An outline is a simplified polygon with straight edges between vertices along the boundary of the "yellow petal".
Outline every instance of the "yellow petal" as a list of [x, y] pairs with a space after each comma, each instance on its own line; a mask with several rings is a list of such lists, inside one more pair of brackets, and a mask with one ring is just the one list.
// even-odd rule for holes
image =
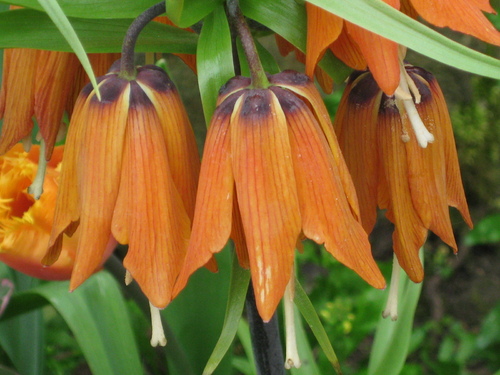
[[240, 211], [247, 244], [257, 307], [261, 317], [265, 322], [270, 320], [284, 292], [292, 271], [295, 245], [300, 233], [300, 214], [286, 120], [275, 96], [268, 90], [248, 90], [240, 97], [231, 121], [231, 147], [233, 159], [233, 169]]
[[351, 268], [372, 285], [378, 288], [385, 288], [385, 281], [372, 256], [367, 234], [352, 214], [340, 178], [339, 169], [334, 160], [325, 137], [314, 116], [307, 106], [290, 92], [277, 88], [273, 88], [285, 113], [289, 127], [289, 131], [302, 221], [302, 226], [305, 236], [320, 244], [325, 243], [325, 247], [334, 257], [345, 265]]

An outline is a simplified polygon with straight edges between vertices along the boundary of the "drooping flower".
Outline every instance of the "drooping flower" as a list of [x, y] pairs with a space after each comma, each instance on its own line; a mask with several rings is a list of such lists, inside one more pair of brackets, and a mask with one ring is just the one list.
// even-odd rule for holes
[[[347, 21], [329, 12], [310, 3], [306, 2], [308, 25], [306, 60], [306, 73], [311, 77], [318, 62], [328, 48], [341, 60], [353, 69], [360, 70], [369, 68], [380, 88], [388, 95], [392, 95], [399, 84], [399, 74], [398, 49], [397, 44]], [[454, 30], [474, 36], [489, 43], [500, 45], [500, 34], [487, 19], [482, 12], [496, 13], [487, 0], [471, 1], [467, 0], [449, 1], [423, 0], [382, 0], [387, 4], [416, 19], [419, 15], [432, 24], [439, 27], [449, 27]]]
[[472, 225], [462, 185], [451, 123], [444, 98], [436, 79], [425, 70], [406, 64], [401, 70], [401, 82], [394, 96], [386, 96], [378, 86], [372, 74], [368, 70], [351, 74], [334, 123], [340, 146], [355, 185], [360, 205], [362, 223], [367, 233], [371, 232], [376, 220], [376, 208], [385, 209], [387, 218], [394, 223], [393, 246], [399, 263], [413, 281], [420, 282], [423, 278], [423, 269], [418, 256], [418, 251], [425, 241], [429, 229], [457, 252], [457, 248], [449, 216], [449, 206], [456, 207], [468, 225]]
[[23, 152], [21, 144], [17, 144], [10, 151], [0, 158], [0, 260], [13, 268], [30, 276], [48, 280], [65, 280], [70, 278], [76, 252], [76, 244], [78, 240], [78, 232], [71, 238], [65, 239], [62, 245], [61, 257], [50, 267], [43, 267], [41, 261], [45, 253], [53, 218], [60, 171], [59, 165], [62, 159], [63, 147], [59, 146], [54, 149], [53, 157], [47, 167], [47, 172], [44, 186], [45, 192], [37, 202], [27, 191], [36, 174], [39, 150], [38, 146], [32, 147], [29, 153]]
[[199, 159], [194, 137], [188, 118], [176, 89], [164, 71], [154, 66], [137, 67], [136, 79], [123, 79], [113, 67], [107, 75], [99, 78], [100, 102], [90, 84], [85, 87], [78, 98], [70, 124], [53, 227], [48, 251], [43, 263], [50, 264], [59, 256], [63, 235], [72, 233], [75, 227], [79, 227], [80, 235], [70, 288], [74, 289], [87, 279], [101, 262], [110, 234], [121, 244], [130, 244], [123, 265], [155, 307], [163, 308], [172, 300], [171, 289], [183, 262], [190, 231], [190, 222], [194, 209]]
[[272, 316], [291, 278], [296, 245], [304, 236], [322, 244], [338, 260], [355, 271], [373, 286], [383, 289], [385, 282], [372, 257], [367, 236], [358, 220], [358, 204], [347, 169], [342, 157], [325, 107], [313, 84], [305, 75], [289, 71], [269, 77], [270, 87], [266, 89], [249, 89], [250, 79], [241, 77], [232, 78], [221, 90], [216, 109], [208, 131], [201, 171], [192, 233], [184, 267], [177, 281], [174, 295], [183, 288], [191, 274], [209, 260], [213, 254], [221, 250], [230, 236], [235, 240], [237, 253], [242, 266], [250, 266], [257, 307], [263, 320], [268, 321]]
[[[31, 144], [31, 133], [34, 125], [33, 116], [39, 127], [41, 136], [46, 146], [45, 158], [49, 160], [58, 135], [61, 129], [64, 111], [70, 114], [77, 94], [88, 81], [81, 65], [73, 53], [27, 49], [8, 49], [4, 50], [3, 79], [0, 95], [0, 118], [4, 118], [0, 139], [0, 156], [20, 141], [24, 141], [27, 150]], [[95, 73], [99, 75], [104, 74], [106, 70], [102, 70], [104, 60], [107, 68], [120, 56], [116, 54], [91, 54], [89, 56]]]

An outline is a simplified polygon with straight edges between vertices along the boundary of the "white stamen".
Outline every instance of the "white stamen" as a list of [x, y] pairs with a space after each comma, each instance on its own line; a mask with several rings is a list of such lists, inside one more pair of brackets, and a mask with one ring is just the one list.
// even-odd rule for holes
[[35, 178], [32, 183], [28, 188], [28, 193], [33, 195], [36, 200], [38, 200], [43, 192], [43, 187], [46, 170], [47, 165], [47, 161], [45, 157], [45, 149], [46, 151], [45, 143], [42, 138], [40, 145], [40, 150], [38, 166], [37, 171]]
[[398, 316], [398, 292], [399, 286], [400, 272], [401, 268], [397, 259], [396, 255], [394, 253], [393, 260], [393, 266], [392, 270], [390, 286], [388, 299], [386, 303], [386, 306], [382, 314], [383, 318], [386, 318], [390, 316], [393, 321], [397, 320]]
[[128, 285], [132, 283], [133, 281], [133, 277], [131, 273], [127, 270], [126, 269], [125, 278], [125, 285]]
[[[422, 121], [414, 103], [420, 103], [421, 99], [421, 96], [415, 84], [406, 71], [402, 62], [400, 64], [400, 82], [395, 94], [396, 98], [402, 101], [404, 107], [409, 119], [420, 147], [426, 148], [428, 144], [434, 142], [434, 137], [427, 129]], [[415, 98], [414, 100], [411, 94], [412, 92]]]
[[150, 343], [152, 347], [157, 347], [158, 345], [163, 346], [167, 345], [167, 340], [165, 336], [161, 320], [160, 310], [154, 306], [150, 303], [151, 318], [152, 328], [152, 335]]
[[295, 327], [294, 306], [294, 276], [292, 275], [284, 293], [284, 307], [285, 321], [286, 343], [286, 358], [284, 366], [286, 369], [297, 368], [301, 367], [301, 361], [299, 357], [297, 346], [296, 337]]

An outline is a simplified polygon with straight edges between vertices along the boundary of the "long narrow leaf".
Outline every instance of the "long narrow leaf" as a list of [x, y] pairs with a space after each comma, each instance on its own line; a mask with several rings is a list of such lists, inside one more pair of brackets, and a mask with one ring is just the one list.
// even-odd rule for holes
[[342, 374], [339, 362], [334, 350], [329, 340], [326, 332], [310, 300], [298, 280], [296, 278], [295, 283], [295, 303], [314, 334], [325, 354], [337, 373], [338, 374]]
[[[21, 9], [0, 13], [0, 48], [31, 48], [71, 52], [72, 48], [51, 20], [45, 13], [29, 9]], [[76, 31], [86, 51], [90, 53], [120, 52], [124, 36], [132, 21], [131, 19], [120, 19], [94, 20], [75, 18], [71, 18], [70, 22]], [[196, 34], [171, 26], [153, 22], [146, 26], [139, 36], [136, 52], [195, 53], [198, 38]]]
[[94, 375], [100, 375], [116, 374], [131, 375], [143, 373], [134, 336], [124, 300], [116, 281], [106, 272], [102, 271], [94, 275], [75, 291], [71, 293], [68, 292], [69, 282], [54, 282], [45, 284], [29, 292], [31, 294], [40, 295], [47, 299], [62, 316], [75, 336]]
[[218, 341], [211, 355], [203, 372], [203, 375], [211, 375], [215, 370], [231, 346], [238, 329], [241, 316], [244, 308], [246, 295], [250, 278], [250, 272], [241, 268], [238, 263], [236, 255], [234, 255], [233, 260], [230, 285], [229, 296], [223, 328]]
[[231, 39], [229, 27], [224, 8], [222, 5], [215, 8], [214, 12], [205, 18], [198, 45], [197, 56], [198, 79], [204, 113], [207, 126], [215, 109], [218, 92], [222, 85], [234, 75], [233, 59], [232, 52]]
[[86, 52], [83, 46], [71, 24], [56, 0], [38, 0], [41, 5], [65, 38], [80, 61], [90, 80], [96, 92], [97, 97], [100, 101], [100, 95], [95, 76], [90, 62]]
[[[69, 17], [94, 18], [101, 18], [105, 19], [114, 18], [135, 18], [146, 9], [159, 1], [157, 0], [136, 0], [132, 1], [114, 0], [98, 0], [98, 7], [95, 0], [59, 0], [59, 4], [64, 12]], [[1, 2], [33, 9], [40, 10], [44, 9], [37, 0], [2, 0]]]
[[[405, 272], [401, 272], [399, 282], [398, 305], [398, 318], [395, 322], [389, 319], [380, 318], [377, 328], [374, 342], [371, 353], [368, 371], [368, 375], [376, 375], [380, 374], [389, 375], [398, 375], [403, 367], [407, 357], [412, 331], [414, 315], [422, 287], [422, 283], [416, 284], [409, 279]], [[423, 250], [420, 248], [420, 259], [423, 260]], [[386, 290], [387, 296], [390, 290]]]

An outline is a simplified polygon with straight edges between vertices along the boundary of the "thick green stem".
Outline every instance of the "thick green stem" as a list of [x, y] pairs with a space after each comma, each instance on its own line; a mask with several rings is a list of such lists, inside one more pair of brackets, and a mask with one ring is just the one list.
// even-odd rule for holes
[[228, 13], [235, 29], [242, 43], [243, 49], [248, 62], [251, 75], [252, 85], [255, 88], [268, 88], [270, 85], [257, 52], [255, 44], [247, 23], [239, 7], [238, 0], [228, 0], [227, 5]]
[[130, 80], [135, 79], [136, 75], [134, 56], [135, 45], [138, 37], [143, 28], [156, 17], [166, 12], [165, 1], [162, 1], [149, 8], [137, 17], [130, 26], [123, 41], [120, 71], [119, 77]]

